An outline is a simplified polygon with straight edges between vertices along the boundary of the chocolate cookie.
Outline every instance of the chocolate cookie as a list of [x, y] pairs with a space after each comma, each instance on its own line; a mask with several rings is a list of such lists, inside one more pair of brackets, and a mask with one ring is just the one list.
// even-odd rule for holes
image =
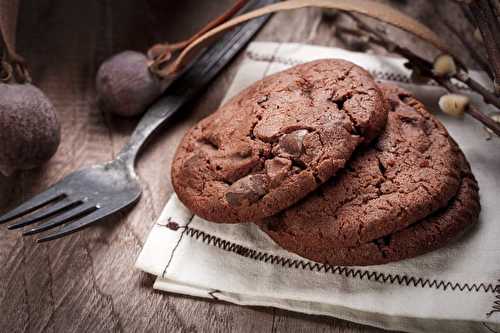
[[332, 248], [355, 247], [405, 228], [448, 204], [449, 200], [457, 193], [460, 182], [460, 165], [459, 150], [441, 123], [426, 111], [423, 105], [408, 93], [398, 87], [383, 85], [382, 89], [390, 107], [386, 129], [371, 146], [360, 150], [339, 174], [306, 198], [295, 205], [264, 221], [273, 238], [283, 247], [304, 256], [309, 255], [302, 250], [326, 244]]
[[178, 148], [172, 167], [172, 180], [174, 188], [181, 201], [195, 213], [208, 220], [227, 223], [246, 222], [270, 216], [290, 206], [325, 182], [344, 166], [355, 150], [360, 144], [369, 142], [378, 135], [385, 125], [387, 114], [382, 93], [370, 75], [360, 67], [343, 60], [320, 60], [300, 65], [268, 77], [255, 83], [187, 132]]
[[[294, 247], [294, 251], [307, 258], [322, 263], [333, 265], [354, 265], [358, 266], [383, 264], [413, 257], [426, 253], [443, 246], [461, 235], [469, 228], [477, 223], [480, 210], [478, 186], [463, 155], [459, 153], [463, 158], [461, 183], [458, 192], [447, 207], [441, 209], [420, 221], [402, 230], [356, 247], [346, 248], [330, 247], [327, 243], [321, 244], [302, 244], [299, 249]], [[278, 242], [286, 246], [282, 231], [269, 229], [268, 225], [264, 224], [260, 227]]]

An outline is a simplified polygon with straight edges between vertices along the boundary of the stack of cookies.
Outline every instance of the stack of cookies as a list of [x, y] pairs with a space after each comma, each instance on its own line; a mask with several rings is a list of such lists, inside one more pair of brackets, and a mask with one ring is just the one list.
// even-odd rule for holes
[[178, 148], [172, 167], [173, 186], [180, 200], [196, 214], [210, 221], [221, 223], [255, 223], [280, 246], [303, 257], [322, 263], [336, 265], [374, 265], [413, 257], [445, 245], [477, 222], [480, 209], [477, 183], [462, 152], [443, 126], [424, 106], [409, 93], [393, 85], [379, 84], [363, 69], [345, 60], [328, 59], [306, 63], [268, 77], [255, 83], [188, 131]]

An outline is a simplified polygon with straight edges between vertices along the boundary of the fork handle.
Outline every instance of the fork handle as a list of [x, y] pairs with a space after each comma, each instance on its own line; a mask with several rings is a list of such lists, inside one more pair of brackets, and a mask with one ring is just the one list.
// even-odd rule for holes
[[156, 130], [169, 119], [185, 104], [201, 91], [203, 87], [209, 83], [233, 56], [220, 53], [229, 45], [235, 45], [227, 41], [223, 41], [212, 47], [196, 60], [194, 64], [183, 73], [178, 76], [167, 89], [163, 96], [158, 99], [148, 110], [141, 119], [128, 142], [118, 154], [118, 158], [124, 160], [129, 167], [133, 168], [139, 152], [142, 147]]
[[204, 54], [189, 68], [174, 81], [167, 89], [163, 97], [162, 97], [152, 105], [139, 122], [130, 139], [120, 152], [118, 158], [124, 160], [129, 167], [133, 168], [139, 152], [148, 139], [156, 130], [176, 113], [182, 106], [196, 95], [222, 68], [229, 60], [231, 56], [227, 60], [223, 61], [226, 57], [215, 51], [221, 48], [216, 45]]
[[144, 116], [141, 119], [128, 142], [118, 154], [117, 158], [123, 160], [129, 167], [133, 169], [138, 153], [142, 147], [156, 130], [176, 113], [182, 105], [195, 94], [192, 92], [181, 94], [174, 94], [174, 92], [169, 90], [168, 95], [161, 98], [151, 106]]
[[[142, 147], [156, 130], [169, 119], [187, 102], [200, 92], [249, 41], [265, 22], [270, 15], [267, 15], [248, 22], [232, 29], [228, 32], [217, 42], [212, 45], [195, 60], [193, 64], [170, 85], [163, 96], [153, 104], [139, 122], [129, 141], [119, 153], [117, 158], [124, 161], [131, 170], [133, 170], [136, 159]], [[277, 0], [255, 0], [248, 3], [243, 10], [251, 10], [263, 5], [275, 2]]]

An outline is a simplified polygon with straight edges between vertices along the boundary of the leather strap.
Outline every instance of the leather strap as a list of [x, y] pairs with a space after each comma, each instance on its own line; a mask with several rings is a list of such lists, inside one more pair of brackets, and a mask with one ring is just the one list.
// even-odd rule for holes
[[290, 0], [263, 7], [236, 17], [224, 23], [209, 31], [197, 39], [183, 50], [176, 59], [167, 66], [157, 73], [163, 77], [168, 77], [174, 75], [191, 62], [201, 50], [212, 42], [223, 32], [247, 21], [256, 18], [260, 16], [287, 10], [292, 10], [309, 7], [329, 8], [356, 13], [368, 16], [396, 27], [408, 32], [426, 41], [444, 53], [454, 55], [444, 41], [426, 26], [416, 20], [389, 6], [369, 0]]

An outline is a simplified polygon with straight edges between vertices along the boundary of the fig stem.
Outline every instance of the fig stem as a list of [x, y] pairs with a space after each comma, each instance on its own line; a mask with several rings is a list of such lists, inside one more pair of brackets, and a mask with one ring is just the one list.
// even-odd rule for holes
[[0, 81], [4, 83], [9, 83], [11, 80], [13, 76], [13, 71], [12, 67], [8, 62], [4, 60], [6, 57], [5, 53], [7, 52], [3, 48], [2, 53], [2, 57], [0, 57], [1, 62], [0, 63], [1, 67], [0, 68]]
[[8, 53], [8, 52], [4, 47], [3, 52], [3, 56], [1, 57], [0, 80], [5, 83], [31, 83], [31, 76], [23, 59], [21, 62], [12, 59]]
[[0, 81], [7, 83], [14, 83], [12, 82], [21, 83], [31, 83], [31, 76], [28, 69], [26, 64], [23, 58], [16, 56], [16, 58], [12, 58], [12, 56], [9, 52], [7, 48], [3, 47], [3, 55], [0, 59], [1, 63], [0, 72]]
[[2, 67], [0, 73], [0, 81], [4, 83], [8, 83], [11, 82], [13, 76], [12, 73], [12, 67], [6, 62], [2, 61], [1, 66], [2, 64]]

